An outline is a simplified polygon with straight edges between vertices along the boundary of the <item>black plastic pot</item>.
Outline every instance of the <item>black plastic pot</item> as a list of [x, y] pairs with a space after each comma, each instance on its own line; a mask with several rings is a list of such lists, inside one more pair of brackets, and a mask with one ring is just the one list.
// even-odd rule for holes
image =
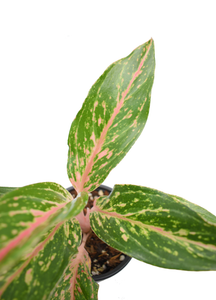
[[[132, 258], [131, 257], [124, 254], [125, 258], [119, 265], [112, 270], [102, 274], [98, 275], [94, 275], [92, 276], [94, 280], [98, 282], [109, 278], [113, 276], [119, 272], [129, 263]], [[100, 185], [96, 190], [97, 191], [101, 190], [103, 191], [107, 190], [110, 194], [112, 190], [110, 187], [104, 185]], [[71, 186], [72, 187], [67, 188], [68, 191], [71, 192], [75, 189]]]

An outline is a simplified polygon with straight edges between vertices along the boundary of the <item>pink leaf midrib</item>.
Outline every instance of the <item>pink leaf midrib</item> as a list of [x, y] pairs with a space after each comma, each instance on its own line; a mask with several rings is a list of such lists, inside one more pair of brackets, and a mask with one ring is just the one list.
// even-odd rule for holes
[[139, 65], [137, 70], [133, 75], [132, 79], [130, 80], [129, 84], [124, 92], [122, 92], [122, 96], [120, 100], [121, 101], [118, 101], [119, 95], [119, 93], [117, 97], [117, 105], [114, 109], [114, 112], [109, 120], [107, 124], [104, 128], [99, 139], [98, 138], [97, 143], [88, 161], [84, 172], [81, 178], [81, 181], [76, 181], [76, 182], [71, 179], [72, 184], [77, 187], [77, 192], [85, 191], [88, 192], [90, 188], [91, 185], [85, 188], [84, 187], [85, 183], [89, 180], [89, 174], [90, 174], [93, 167], [95, 158], [97, 154], [99, 154], [102, 148], [107, 133], [113, 122], [115, 118], [118, 114], [124, 103], [126, 97], [135, 79], [140, 75], [141, 71], [141, 69], [146, 59], [152, 44], [152, 38], [151, 40], [147, 50], [144, 56]]
[[30, 254], [29, 258], [20, 266], [18, 270], [8, 278], [6, 283], [0, 290], [0, 298], [1, 296], [8, 286], [23, 270], [29, 263], [33, 257], [35, 257], [45, 246], [49, 240], [53, 237], [57, 230], [63, 223], [63, 222], [60, 223], [55, 226], [55, 227], [46, 239], [33, 250], [32, 254]]
[[79, 247], [78, 248], [78, 253], [76, 254], [76, 258], [73, 257], [69, 268], [70, 268], [72, 276], [70, 281], [70, 285], [69, 290], [70, 290], [71, 298], [70, 300], [75, 300], [75, 295], [74, 290], [75, 292], [76, 279], [78, 275], [78, 272], [79, 264], [84, 263], [82, 264], [86, 263], [83, 261], [85, 260], [84, 256], [87, 255], [88, 258], [88, 254], [86, 250], [85, 249], [85, 244], [87, 240], [89, 234], [84, 233], [82, 241]]
[[154, 226], [152, 225], [143, 224], [143, 223], [139, 221], [131, 220], [128, 218], [126, 217], [130, 215], [131, 214], [122, 215], [118, 213], [114, 212], [109, 212], [102, 210], [96, 205], [94, 207], [94, 211], [97, 212], [107, 215], [109, 217], [115, 217], [122, 220], [129, 222], [131, 221], [135, 224], [139, 225], [143, 227], [143, 226], [149, 230], [154, 231], [168, 238], [184, 242], [198, 246], [216, 251], [216, 246], [211, 244], [204, 244], [204, 243], [191, 240], [187, 239], [187, 238], [172, 234], [173, 233], [164, 230], [163, 228]]
[[24, 230], [15, 238], [7, 244], [4, 248], [0, 250], [0, 261], [1, 261], [6, 257], [8, 253], [18, 246], [24, 239], [28, 238], [35, 229], [40, 225], [46, 221], [49, 217], [68, 204], [68, 202], [64, 202], [66, 203], [58, 204], [57, 207], [53, 207], [47, 212], [45, 212], [43, 216], [36, 218], [35, 217], [35, 222], [30, 225], [30, 227]]

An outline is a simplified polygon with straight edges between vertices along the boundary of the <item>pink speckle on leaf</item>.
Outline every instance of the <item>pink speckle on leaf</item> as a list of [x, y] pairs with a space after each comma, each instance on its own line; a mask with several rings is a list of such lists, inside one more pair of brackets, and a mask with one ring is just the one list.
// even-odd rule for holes
[[33, 216], [41, 216], [45, 214], [45, 212], [43, 211], [32, 209], [29, 211], [31, 212]]
[[109, 163], [107, 162], [103, 164], [98, 168], [101, 169], [107, 165]]
[[77, 182], [78, 181], [82, 180], [81, 179], [81, 175], [77, 170], [76, 175]]
[[67, 274], [64, 278], [64, 282], [68, 280], [71, 276], [71, 274]]
[[96, 144], [96, 142], [95, 133], [93, 132], [90, 138], [92, 141], [93, 139], [94, 144]]
[[80, 161], [80, 166], [84, 166], [84, 158], [81, 158]]
[[157, 231], [162, 232], [164, 231], [162, 228], [153, 226], [149, 226], [152, 228]]
[[118, 135], [115, 135], [112, 140], [111, 142], [114, 142], [117, 137], [118, 139]]
[[85, 151], [86, 156], [87, 155], [91, 154], [90, 153], [90, 152], [87, 148]]
[[31, 268], [27, 270], [26, 273], [27, 275], [31, 273], [32, 272], [32, 268]]
[[112, 156], [112, 152], [110, 152], [107, 156], [106, 158], [108, 159]]
[[19, 225], [21, 226], [25, 226], [28, 225], [24, 222], [20, 222]]
[[137, 120], [135, 119], [133, 123], [130, 127], [137, 127]]
[[124, 116], [123, 119], [128, 119], [133, 115], [131, 114]]
[[98, 157], [99, 159], [107, 155], [108, 151], [108, 149], [107, 149], [103, 151], [98, 154]]
[[140, 111], [142, 111], [147, 99], [146, 97], [145, 100], [141, 107], [137, 109]]
[[77, 130], [75, 133], [75, 140], [77, 140]]
[[97, 106], [98, 104], [98, 102], [97, 100], [94, 104], [94, 111]]

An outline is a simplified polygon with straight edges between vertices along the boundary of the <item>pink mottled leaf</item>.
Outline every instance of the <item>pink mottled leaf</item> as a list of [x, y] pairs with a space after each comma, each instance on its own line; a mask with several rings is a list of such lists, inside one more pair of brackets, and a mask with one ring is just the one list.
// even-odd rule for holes
[[91, 261], [89, 257], [87, 252], [84, 247], [86, 240], [86, 236], [84, 233], [84, 237], [82, 242], [78, 249], [78, 253], [75, 254], [72, 259], [64, 273], [56, 288], [55, 287], [54, 297], [52, 297], [52, 300], [70, 299], [71, 300], [97, 300], [98, 285], [93, 279], [91, 275]]
[[[88, 195], [84, 192], [80, 193], [74, 200], [70, 193], [58, 184], [46, 182], [27, 186], [4, 192], [0, 199], [0, 298], [3, 300], [20, 299], [24, 300], [51, 299], [67, 299], [62, 296], [67, 293], [68, 299], [75, 299], [74, 295], [82, 290], [83, 295], [91, 295], [81, 299], [96, 299], [98, 286], [94, 283], [90, 273], [91, 267], [90, 260], [84, 248], [84, 243], [80, 245], [82, 238], [81, 228], [75, 217], [82, 211], [88, 200]], [[91, 285], [81, 285], [88, 279]], [[62, 285], [58, 284], [62, 281]], [[92, 297], [94, 293], [96, 296]]]
[[149, 110], [152, 84], [153, 83], [155, 63], [154, 58], [154, 44], [152, 39], [135, 49], [130, 55], [110, 65], [107, 69], [92, 87], [81, 109], [72, 123], [68, 139], [69, 150], [68, 155], [68, 175], [73, 186], [78, 192], [85, 191], [92, 191], [102, 183], [109, 173], [121, 160], [133, 145], [143, 129], [147, 119]]
[[38, 244], [45, 233], [53, 227], [69, 219], [74, 217], [82, 211], [88, 199], [88, 194], [82, 193], [75, 199], [73, 199], [70, 193], [58, 184], [46, 182], [47, 183], [39, 183], [16, 189], [13, 191], [6, 193], [0, 197], [0, 273], [5, 272], [12, 267], [23, 257], [32, 251], [32, 249]]
[[95, 211], [90, 213], [90, 223], [93, 230], [97, 235], [101, 239], [112, 247], [126, 254], [144, 262], [161, 267], [173, 269], [196, 271], [216, 270], [216, 217], [206, 210], [182, 198], [164, 193], [157, 190], [145, 187], [132, 185], [116, 185], [109, 196], [99, 198], [95, 207]]
[[[63, 278], [69, 267], [73, 258], [76, 254], [81, 241], [81, 232], [79, 224], [74, 218], [73, 221], [69, 220], [61, 223], [52, 228], [41, 237], [41, 241], [33, 248], [29, 254], [24, 257], [12, 268], [1, 275], [0, 288], [0, 296], [1, 300], [5, 300], [20, 299], [20, 300], [55, 299], [56, 287]], [[67, 288], [62, 286], [64, 292]], [[62, 295], [60, 297], [56, 299], [63, 299]], [[60, 290], [60, 295], [64, 294]]]

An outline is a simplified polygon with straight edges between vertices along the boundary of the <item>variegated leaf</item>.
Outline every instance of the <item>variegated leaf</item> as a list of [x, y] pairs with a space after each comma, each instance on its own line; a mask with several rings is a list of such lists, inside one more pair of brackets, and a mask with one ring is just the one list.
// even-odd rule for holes
[[0, 187], [0, 197], [5, 194], [14, 190], [18, 188], [12, 187]]
[[166, 194], [156, 190], [144, 187], [129, 185], [116, 185], [111, 195], [103, 198], [98, 198], [95, 210], [97, 211], [90, 214], [90, 224], [95, 233], [104, 241], [111, 246], [137, 259], [153, 265], [166, 268], [188, 270], [216, 270], [216, 217], [206, 210], [179, 197]]
[[147, 120], [150, 104], [151, 90], [153, 82], [155, 65], [153, 39], [135, 49], [130, 55], [110, 65], [107, 69], [92, 87], [81, 109], [72, 124], [68, 139], [69, 148], [67, 169], [70, 180], [75, 189], [79, 192], [84, 191], [91, 191], [98, 187], [104, 180], [112, 169], [116, 166], [127, 153], [141, 133]]
[[[0, 298], [4, 300], [23, 299], [21, 300], [52, 299], [56, 299], [56, 288], [63, 279], [73, 258], [76, 254], [81, 241], [81, 230], [78, 222], [74, 218], [73, 221], [68, 220], [61, 224], [61, 223], [51, 229], [43, 235], [41, 240], [34, 249], [15, 266], [0, 277], [1, 286], [0, 287]], [[66, 289], [70, 294], [70, 287], [62, 285], [61, 290], [57, 299], [67, 299], [62, 296]], [[74, 299], [70, 297], [69, 299]]]
[[44, 233], [57, 224], [73, 217], [80, 213], [87, 203], [88, 198], [88, 194], [82, 193], [74, 200], [69, 192], [59, 185], [54, 183], [40, 183], [20, 188], [5, 194], [0, 199], [0, 274], [13, 266], [24, 256], [32, 250], [40, 241]]
[[76, 253], [64, 273], [55, 290], [54, 295], [51, 299], [54, 300], [67, 300], [65, 299], [72, 300], [97, 300], [98, 289], [98, 285], [93, 279], [91, 275], [91, 261], [89, 256], [87, 252], [84, 247], [86, 240], [84, 236], [81, 246], [79, 246], [77, 255]]

